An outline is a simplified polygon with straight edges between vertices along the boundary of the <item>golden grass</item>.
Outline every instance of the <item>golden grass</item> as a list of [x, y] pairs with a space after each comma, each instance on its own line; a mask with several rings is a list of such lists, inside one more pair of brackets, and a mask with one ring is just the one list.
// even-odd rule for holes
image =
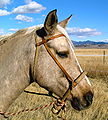
[[[94, 101], [92, 105], [89, 109], [79, 112], [75, 110], [71, 107], [70, 103], [68, 102], [67, 106], [67, 110], [65, 114], [65, 116], [66, 120], [107, 120], [108, 116], [107, 117], [108, 113], [108, 93], [107, 84], [105, 84], [102, 80], [92, 79], [91, 80], [93, 83], [95, 94]], [[16, 112], [23, 109], [27, 108], [31, 108], [38, 107], [42, 105], [48, 104], [48, 103], [52, 102], [52, 99], [50, 97], [41, 95], [25, 93], [22, 93], [19, 97], [12, 105], [9, 110], [11, 112]], [[15, 116], [9, 117], [9, 120], [60, 120], [62, 119], [58, 119], [57, 116], [53, 115], [51, 111], [52, 105], [51, 107], [36, 111], [30, 112], [25, 112]], [[42, 93], [47, 94], [47, 91], [42, 88], [41, 88], [35, 83], [34, 83], [28, 87], [27, 90], [30, 91], [38, 93]]]
[[[88, 72], [88, 76], [93, 78], [98, 77], [104, 77], [108, 76], [108, 56], [94, 56], [97, 55], [103, 55], [105, 50], [105, 54], [108, 55], [108, 49], [76, 49], [75, 51], [76, 55], [86, 55], [84, 56], [77, 56], [78, 60], [79, 61], [81, 66], [83, 69], [84, 70]], [[87, 55], [95, 55], [93, 56], [85, 56]]]
[[[101, 60], [101, 57], [78, 57], [82, 67], [87, 71], [88, 71], [88, 75], [92, 77], [97, 77], [95, 78], [90, 78], [91, 83], [92, 82], [94, 89], [94, 100], [92, 105], [89, 109], [78, 112], [72, 108], [69, 102], [67, 104], [67, 110], [65, 114], [65, 116], [66, 120], [108, 120], [108, 84], [108, 79], [107, 74], [102, 78], [98, 77], [99, 73], [97, 75], [93, 75], [96, 74], [95, 70], [108, 70], [107, 62], [104, 66]], [[8, 111], [12, 112], [16, 112], [23, 109], [28, 108], [32, 108], [47, 104], [51, 102], [52, 102], [52, 100], [49, 96], [33, 94], [23, 92], [18, 98], [11, 106]], [[51, 106], [48, 108], [42, 109], [37, 111], [21, 113], [21, 114], [11, 117], [9, 117], [9, 120], [62, 120], [59, 118], [56, 117], [58, 116], [53, 115], [51, 111], [52, 106]], [[37, 93], [42, 93], [47, 94], [48, 92], [44, 89], [40, 87], [35, 83], [34, 83], [30, 85], [26, 90]], [[76, 54], [96, 54], [100, 54], [101, 52], [101, 50], [78, 50], [80, 49], [76, 50]], [[95, 72], [90, 72], [93, 70]], [[107, 58], [106, 59], [107, 61]], [[103, 68], [100, 68], [101, 67]]]

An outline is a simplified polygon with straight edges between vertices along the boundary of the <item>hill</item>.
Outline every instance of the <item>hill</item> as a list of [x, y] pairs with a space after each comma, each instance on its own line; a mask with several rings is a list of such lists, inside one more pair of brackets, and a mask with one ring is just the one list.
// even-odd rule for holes
[[95, 48], [104, 49], [108, 48], [108, 42], [97, 42], [88, 40], [86, 41], [72, 41], [75, 46], [75, 47], [80, 48]]

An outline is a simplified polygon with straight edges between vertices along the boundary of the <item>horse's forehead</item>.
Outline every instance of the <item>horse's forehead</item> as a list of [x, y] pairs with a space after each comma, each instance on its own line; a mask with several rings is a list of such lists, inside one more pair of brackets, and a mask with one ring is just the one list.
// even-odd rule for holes
[[68, 45], [67, 38], [65, 37], [60, 37], [56, 39], [55, 39], [53, 43], [58, 47], [70, 47]]
[[[58, 37], [51, 41], [50, 44], [51, 47], [58, 51], [68, 51], [69, 49], [68, 39], [66, 37], [62, 36], [60, 37]], [[59, 34], [61, 33], [56, 32], [58, 33], [54, 33], [58, 35]]]

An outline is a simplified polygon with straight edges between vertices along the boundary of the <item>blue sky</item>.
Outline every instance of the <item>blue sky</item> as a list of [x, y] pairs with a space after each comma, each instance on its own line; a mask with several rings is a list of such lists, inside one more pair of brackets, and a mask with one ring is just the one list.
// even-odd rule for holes
[[56, 0], [58, 1], [54, 0], [0, 0], [0, 35], [11, 33], [12, 33], [20, 29], [25, 28], [36, 25], [45, 23], [44, 22], [45, 18], [49, 11], [54, 10], [52, 9], [57, 9], [58, 20], [60, 21], [63, 20], [72, 14], [73, 16], [69, 23], [67, 27], [67, 30], [71, 38], [71, 39], [79, 41], [89, 40], [100, 41], [104, 41], [108, 42], [108, 0]]

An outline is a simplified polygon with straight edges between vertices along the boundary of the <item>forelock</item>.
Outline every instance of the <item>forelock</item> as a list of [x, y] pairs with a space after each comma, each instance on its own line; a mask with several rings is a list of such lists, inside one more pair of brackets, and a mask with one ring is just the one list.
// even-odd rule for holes
[[67, 32], [64, 28], [59, 25], [57, 25], [57, 29], [66, 36], [67, 39], [68, 37], [68, 41], [70, 45], [71, 49], [74, 49], [74, 46]]
[[57, 25], [57, 29], [62, 33], [70, 40], [70, 38], [65, 29], [59, 25]]

